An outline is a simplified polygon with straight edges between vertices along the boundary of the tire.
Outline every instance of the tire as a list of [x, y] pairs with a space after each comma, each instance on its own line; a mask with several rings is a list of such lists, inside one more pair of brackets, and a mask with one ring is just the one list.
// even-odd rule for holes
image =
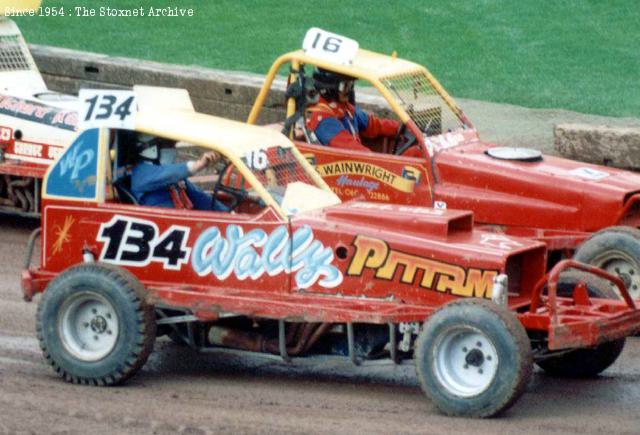
[[41, 348], [47, 361], [62, 378], [71, 383], [106, 386], [118, 384], [129, 378], [143, 366], [152, 350], [156, 334], [155, 314], [153, 307], [145, 302], [145, 290], [141, 283], [128, 271], [106, 264], [91, 263], [77, 265], [66, 270], [49, 283], [38, 307], [36, 329]]
[[[634, 228], [619, 226], [605, 229], [594, 234], [581, 245], [575, 252], [573, 258], [578, 261], [597, 266], [610, 273], [619, 276], [623, 281], [632, 298], [636, 299], [640, 298], [640, 231]], [[611, 282], [611, 288], [618, 289]]]
[[[535, 362], [539, 367], [552, 376], [567, 378], [588, 378], [595, 377], [614, 363], [620, 355], [625, 346], [625, 338], [604, 343], [592, 348], [580, 349]], [[571, 271], [561, 274], [558, 286], [558, 295], [570, 297], [573, 289], [580, 280], [586, 284], [590, 296], [611, 299], [619, 299], [619, 296], [606, 281], [587, 273], [579, 271]]]
[[523, 393], [531, 377], [533, 364], [529, 339], [523, 326], [512, 313], [490, 301], [477, 299], [465, 299], [446, 304], [427, 319], [422, 330], [418, 336], [415, 354], [417, 373], [422, 389], [440, 411], [447, 415], [470, 417], [492, 417], [508, 409]]

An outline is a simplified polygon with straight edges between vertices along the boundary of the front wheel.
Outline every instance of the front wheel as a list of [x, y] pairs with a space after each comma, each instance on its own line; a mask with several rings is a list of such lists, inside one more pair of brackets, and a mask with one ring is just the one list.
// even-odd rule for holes
[[522, 394], [531, 376], [533, 364], [529, 339], [522, 325], [511, 312], [489, 301], [477, 299], [466, 299], [449, 303], [429, 317], [418, 337], [415, 357], [418, 377], [423, 390], [440, 411], [448, 415], [472, 417], [491, 417], [509, 408]]
[[53, 280], [47, 287], [38, 308], [37, 317], [37, 333], [45, 358], [60, 376], [71, 383], [98, 385], [109, 385], [121, 383], [142, 367], [152, 350], [156, 333], [155, 314], [152, 306], [145, 302], [145, 289], [136, 278], [127, 271], [109, 265], [99, 264], [82, 264], [68, 269]]

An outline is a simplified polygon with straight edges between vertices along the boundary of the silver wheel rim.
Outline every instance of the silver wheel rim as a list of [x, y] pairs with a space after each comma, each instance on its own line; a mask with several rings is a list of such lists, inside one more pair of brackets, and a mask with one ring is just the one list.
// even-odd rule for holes
[[[620, 252], [612, 252], [607, 255], [602, 256], [594, 263], [610, 274], [620, 277], [631, 297], [634, 299], [640, 298], [640, 269], [637, 262]], [[620, 291], [614, 283], [610, 283], [616, 294], [620, 295]]]
[[68, 299], [61, 308], [58, 325], [58, 334], [66, 351], [78, 359], [89, 362], [102, 359], [111, 353], [117, 342], [119, 331], [119, 323], [116, 311], [111, 303], [105, 297], [93, 292], [82, 292]]
[[479, 395], [489, 388], [495, 377], [498, 369], [499, 359], [495, 347], [487, 336], [477, 329], [470, 327], [456, 327], [448, 330], [442, 334], [434, 347], [434, 366], [437, 379], [451, 394], [462, 397], [470, 397]]

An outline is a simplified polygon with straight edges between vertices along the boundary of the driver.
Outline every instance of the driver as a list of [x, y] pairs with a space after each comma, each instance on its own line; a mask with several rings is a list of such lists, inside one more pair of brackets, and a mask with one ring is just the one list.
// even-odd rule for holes
[[372, 114], [368, 114], [355, 105], [354, 88], [354, 78], [318, 68], [313, 75], [314, 85], [319, 94], [318, 102], [307, 109], [306, 114], [306, 124], [307, 128], [321, 144], [339, 148], [371, 152], [371, 150], [362, 144], [360, 136], [372, 139], [381, 137], [394, 138], [401, 125], [397, 120], [379, 118]]
[[206, 152], [198, 160], [180, 163], [175, 162], [177, 153], [174, 141], [164, 139], [150, 135], [138, 133], [136, 141], [137, 165], [132, 169], [131, 178], [131, 191], [140, 205], [184, 209], [228, 211], [226, 206], [187, 180], [188, 177], [193, 175], [220, 158], [216, 152]]

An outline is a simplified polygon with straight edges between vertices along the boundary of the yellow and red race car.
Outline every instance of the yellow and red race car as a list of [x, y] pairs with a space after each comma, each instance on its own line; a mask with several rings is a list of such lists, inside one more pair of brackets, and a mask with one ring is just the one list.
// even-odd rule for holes
[[[482, 140], [470, 120], [447, 92], [426, 68], [396, 55], [385, 55], [362, 49], [357, 42], [343, 36], [313, 28], [307, 32], [302, 49], [282, 55], [273, 64], [248, 118], [249, 123], [272, 123], [275, 110], [263, 110], [272, 86], [278, 71], [289, 71], [287, 95], [287, 113], [278, 124], [315, 167], [336, 194], [344, 200], [359, 198], [382, 203], [445, 207], [473, 210], [476, 223], [488, 231], [531, 238], [545, 242], [549, 250], [550, 267], [565, 257], [596, 265], [621, 277], [634, 298], [640, 297], [640, 195], [640, 174], [543, 155], [534, 149], [501, 147]], [[359, 88], [349, 96], [350, 104], [355, 107], [369, 103], [381, 110], [381, 116], [397, 121], [400, 126], [396, 136], [382, 140], [360, 137], [363, 147], [347, 149], [329, 146], [319, 138], [313, 122], [318, 120], [318, 81], [314, 77], [319, 71], [366, 82], [371, 88]], [[345, 125], [354, 125], [353, 114], [342, 119]]]
[[[40, 262], [23, 270], [22, 289], [27, 301], [42, 292], [37, 314], [37, 332], [46, 360], [63, 379], [77, 384], [106, 385], [121, 383], [141, 368], [152, 350], [156, 335], [167, 334], [201, 352], [258, 353], [293, 364], [300, 359], [348, 358], [356, 364], [414, 362], [422, 388], [440, 410], [449, 415], [488, 417], [508, 409], [525, 390], [534, 362], [554, 375], [593, 376], [610, 366], [622, 351], [625, 337], [640, 331], [640, 312], [619, 279], [600, 270], [566, 260], [546, 275], [546, 249], [542, 242], [474, 230], [472, 212], [354, 201], [342, 203], [289, 139], [277, 131], [196, 113], [183, 92], [146, 88], [147, 92], [112, 94], [105, 90], [90, 97], [87, 119], [98, 113], [93, 108], [114, 103], [114, 116], [81, 133], [47, 171], [43, 181], [41, 252]], [[129, 190], [138, 134], [218, 153], [221, 157], [208, 183], [211, 194], [229, 208], [223, 211], [138, 205]], [[614, 283], [625, 300], [618, 300], [608, 284], [597, 276]], [[572, 266], [579, 271], [559, 274]], [[29, 244], [32, 253], [38, 231]], [[151, 94], [153, 105], [143, 101]]]

